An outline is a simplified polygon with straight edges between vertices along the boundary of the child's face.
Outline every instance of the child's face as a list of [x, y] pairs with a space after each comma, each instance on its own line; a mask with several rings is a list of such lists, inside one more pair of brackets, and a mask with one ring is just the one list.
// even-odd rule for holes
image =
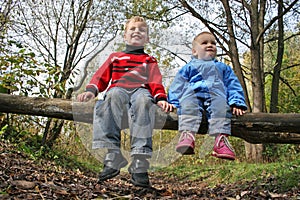
[[192, 54], [199, 59], [206, 60], [211, 60], [214, 58], [215, 58], [217, 52], [216, 43], [215, 39], [213, 35], [206, 33], [205, 34], [198, 36], [194, 42], [193, 43]]
[[149, 40], [148, 33], [148, 29], [144, 22], [136, 22], [132, 21], [127, 25], [127, 29], [125, 30], [124, 39], [126, 43], [126, 44], [134, 46], [144, 46]]

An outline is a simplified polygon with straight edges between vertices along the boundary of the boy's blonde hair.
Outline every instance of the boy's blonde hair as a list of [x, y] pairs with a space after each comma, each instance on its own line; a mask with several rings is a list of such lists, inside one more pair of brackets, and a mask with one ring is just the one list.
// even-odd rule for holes
[[139, 16], [134, 16], [132, 17], [126, 21], [124, 29], [126, 33], [128, 26], [128, 24], [132, 22], [142, 22], [147, 28], [147, 32], [149, 32], [149, 29], [147, 24], [144, 18]]
[[196, 45], [197, 41], [196, 40], [201, 36], [205, 34], [208, 34], [213, 36], [214, 38], [214, 36], [211, 32], [205, 31], [202, 32], [195, 36], [192, 42], [192, 46], [194, 47]]

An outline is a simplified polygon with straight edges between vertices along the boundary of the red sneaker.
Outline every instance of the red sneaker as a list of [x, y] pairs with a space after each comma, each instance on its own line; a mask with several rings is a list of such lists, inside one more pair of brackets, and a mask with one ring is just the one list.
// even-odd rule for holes
[[215, 140], [215, 145], [214, 143], [213, 151], [212, 155], [218, 158], [233, 160], [235, 160], [235, 154], [234, 150], [228, 140], [226, 134], [220, 134]]
[[195, 154], [194, 150], [195, 146], [195, 137], [193, 132], [189, 131], [184, 131], [182, 132], [181, 133], [181, 137], [180, 135], [179, 141], [176, 147], [176, 151], [184, 155], [188, 155]]

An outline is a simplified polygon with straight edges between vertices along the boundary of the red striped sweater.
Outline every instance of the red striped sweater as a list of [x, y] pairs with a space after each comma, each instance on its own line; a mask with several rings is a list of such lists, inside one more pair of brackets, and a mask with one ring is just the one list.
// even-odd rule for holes
[[92, 78], [90, 82], [86, 87], [86, 91], [90, 91], [97, 95], [98, 93], [114, 87], [121, 87], [130, 90], [137, 88], [147, 88], [150, 92], [153, 97], [156, 101], [163, 100], [167, 100], [165, 90], [162, 84], [162, 76], [158, 67], [156, 59], [152, 57], [145, 53], [143, 49], [136, 49], [130, 51], [128, 45], [126, 51], [122, 52], [118, 52], [112, 53], [99, 69], [95, 73]]

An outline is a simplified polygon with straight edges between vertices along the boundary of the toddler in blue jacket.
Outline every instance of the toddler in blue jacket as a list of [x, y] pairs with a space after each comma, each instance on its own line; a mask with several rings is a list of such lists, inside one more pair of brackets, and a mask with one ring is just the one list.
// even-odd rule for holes
[[218, 158], [235, 160], [235, 153], [227, 138], [231, 133], [231, 120], [232, 114], [239, 115], [243, 115], [247, 109], [243, 90], [237, 77], [234, 73], [231, 67], [215, 59], [217, 50], [216, 45], [216, 41], [214, 35], [209, 32], [202, 32], [194, 38], [192, 45], [192, 57], [191, 61], [181, 68], [176, 75], [170, 87], [168, 94], [168, 99], [171, 104], [178, 108], [178, 114], [180, 138], [176, 147], [176, 151], [184, 155], [194, 154], [195, 142], [195, 135], [199, 129], [203, 114], [206, 113], [208, 121], [208, 134], [215, 137], [215, 141], [212, 155]]

